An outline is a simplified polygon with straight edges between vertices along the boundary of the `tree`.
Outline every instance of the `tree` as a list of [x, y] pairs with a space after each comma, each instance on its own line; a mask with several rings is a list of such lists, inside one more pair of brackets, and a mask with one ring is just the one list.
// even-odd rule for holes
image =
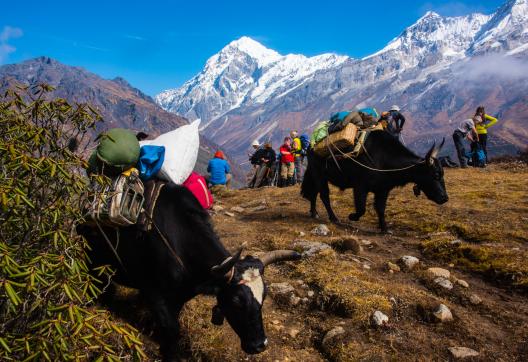
[[91, 273], [86, 251], [88, 242], [75, 233], [75, 227], [83, 221], [82, 205], [89, 186], [83, 171], [85, 163], [81, 156], [72, 151], [74, 140], [86, 146], [88, 137], [101, 117], [89, 105], [71, 105], [63, 99], [46, 100], [46, 96], [53, 88], [44, 84], [31, 87], [20, 87], [7, 91], [0, 102], [0, 360], [113, 360], [145, 357], [137, 330], [127, 324], [114, 320], [110, 314], [96, 305], [94, 301], [101, 292], [101, 287], [108, 284], [112, 271], [106, 267], [99, 268], [95, 276]]

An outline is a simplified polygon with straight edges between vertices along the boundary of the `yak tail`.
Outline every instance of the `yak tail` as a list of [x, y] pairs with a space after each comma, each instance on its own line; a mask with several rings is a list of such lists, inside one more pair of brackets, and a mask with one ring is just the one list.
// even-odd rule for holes
[[301, 187], [301, 196], [308, 200], [312, 200], [317, 197], [318, 191], [317, 186], [315, 180], [316, 175], [314, 174], [313, 165], [310, 164], [313, 162], [311, 155], [308, 155], [308, 163], [307, 168], [304, 175], [303, 180]]

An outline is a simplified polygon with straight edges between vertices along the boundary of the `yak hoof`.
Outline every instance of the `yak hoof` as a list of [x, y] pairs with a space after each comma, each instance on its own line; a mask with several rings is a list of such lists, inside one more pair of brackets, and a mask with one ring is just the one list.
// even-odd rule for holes
[[359, 221], [360, 217], [360, 215], [359, 217], [356, 213], [352, 213], [350, 214], [349, 214], [348, 218], [350, 219], [348, 220], [355, 221]]
[[336, 217], [332, 217], [334, 218], [330, 218], [330, 222], [334, 224], [340, 225], [341, 224], [340, 220]]
[[381, 233], [387, 235], [392, 235], [394, 234], [392, 230], [387, 228], [383, 228], [385, 229], [381, 229]]
[[316, 212], [311, 212], [310, 215], [311, 218], [315, 219], [319, 219], [319, 214]]

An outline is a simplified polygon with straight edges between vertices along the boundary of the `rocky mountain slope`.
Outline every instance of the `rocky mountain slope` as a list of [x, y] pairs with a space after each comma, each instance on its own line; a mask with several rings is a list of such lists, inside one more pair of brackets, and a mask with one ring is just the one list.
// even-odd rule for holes
[[[104, 121], [99, 127], [99, 131], [109, 128], [118, 127], [128, 128], [137, 131], [142, 131], [152, 136], [158, 135], [188, 123], [186, 119], [173, 113], [167, 112], [157, 105], [153, 99], [132, 86], [122, 78], [116, 78], [112, 80], [104, 79], [79, 67], [68, 66], [48, 57], [42, 57], [15, 64], [0, 66], [0, 89], [4, 89], [15, 84], [29, 84], [48, 83], [56, 88], [50, 96], [63, 98], [71, 102], [88, 103], [100, 112]], [[207, 161], [218, 146], [202, 136], [197, 169], [203, 173], [206, 167]]]
[[526, 127], [528, 92], [528, 0], [508, 0], [492, 15], [477, 14], [457, 17], [444, 17], [430, 11], [377, 53], [362, 59], [357, 59], [329, 54], [308, 58], [298, 55], [281, 55], [246, 37], [233, 42], [209, 59], [203, 71], [178, 89], [165, 91], [157, 96], [156, 100], [163, 108], [192, 119], [200, 118], [204, 121], [203, 133], [241, 159], [253, 139], [273, 140], [276, 145], [288, 130], [294, 128], [308, 133], [319, 120], [325, 119], [334, 111], [361, 106], [374, 106], [384, 109], [395, 103], [401, 106], [409, 120], [404, 139], [420, 152], [433, 137], [450, 136], [455, 125], [464, 118], [470, 116], [478, 105], [485, 104], [489, 112], [502, 120], [494, 129], [490, 149], [491, 154], [512, 152], [528, 142]]

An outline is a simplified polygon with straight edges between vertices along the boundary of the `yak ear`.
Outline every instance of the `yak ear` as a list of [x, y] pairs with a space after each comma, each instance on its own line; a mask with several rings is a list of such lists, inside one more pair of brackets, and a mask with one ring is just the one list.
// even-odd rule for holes
[[234, 266], [240, 259], [241, 254], [245, 245], [243, 245], [243, 246], [239, 248], [237, 252], [233, 255], [228, 257], [220, 264], [212, 267], [211, 270], [211, 274], [215, 276], [216, 277], [222, 277], [226, 275]]

